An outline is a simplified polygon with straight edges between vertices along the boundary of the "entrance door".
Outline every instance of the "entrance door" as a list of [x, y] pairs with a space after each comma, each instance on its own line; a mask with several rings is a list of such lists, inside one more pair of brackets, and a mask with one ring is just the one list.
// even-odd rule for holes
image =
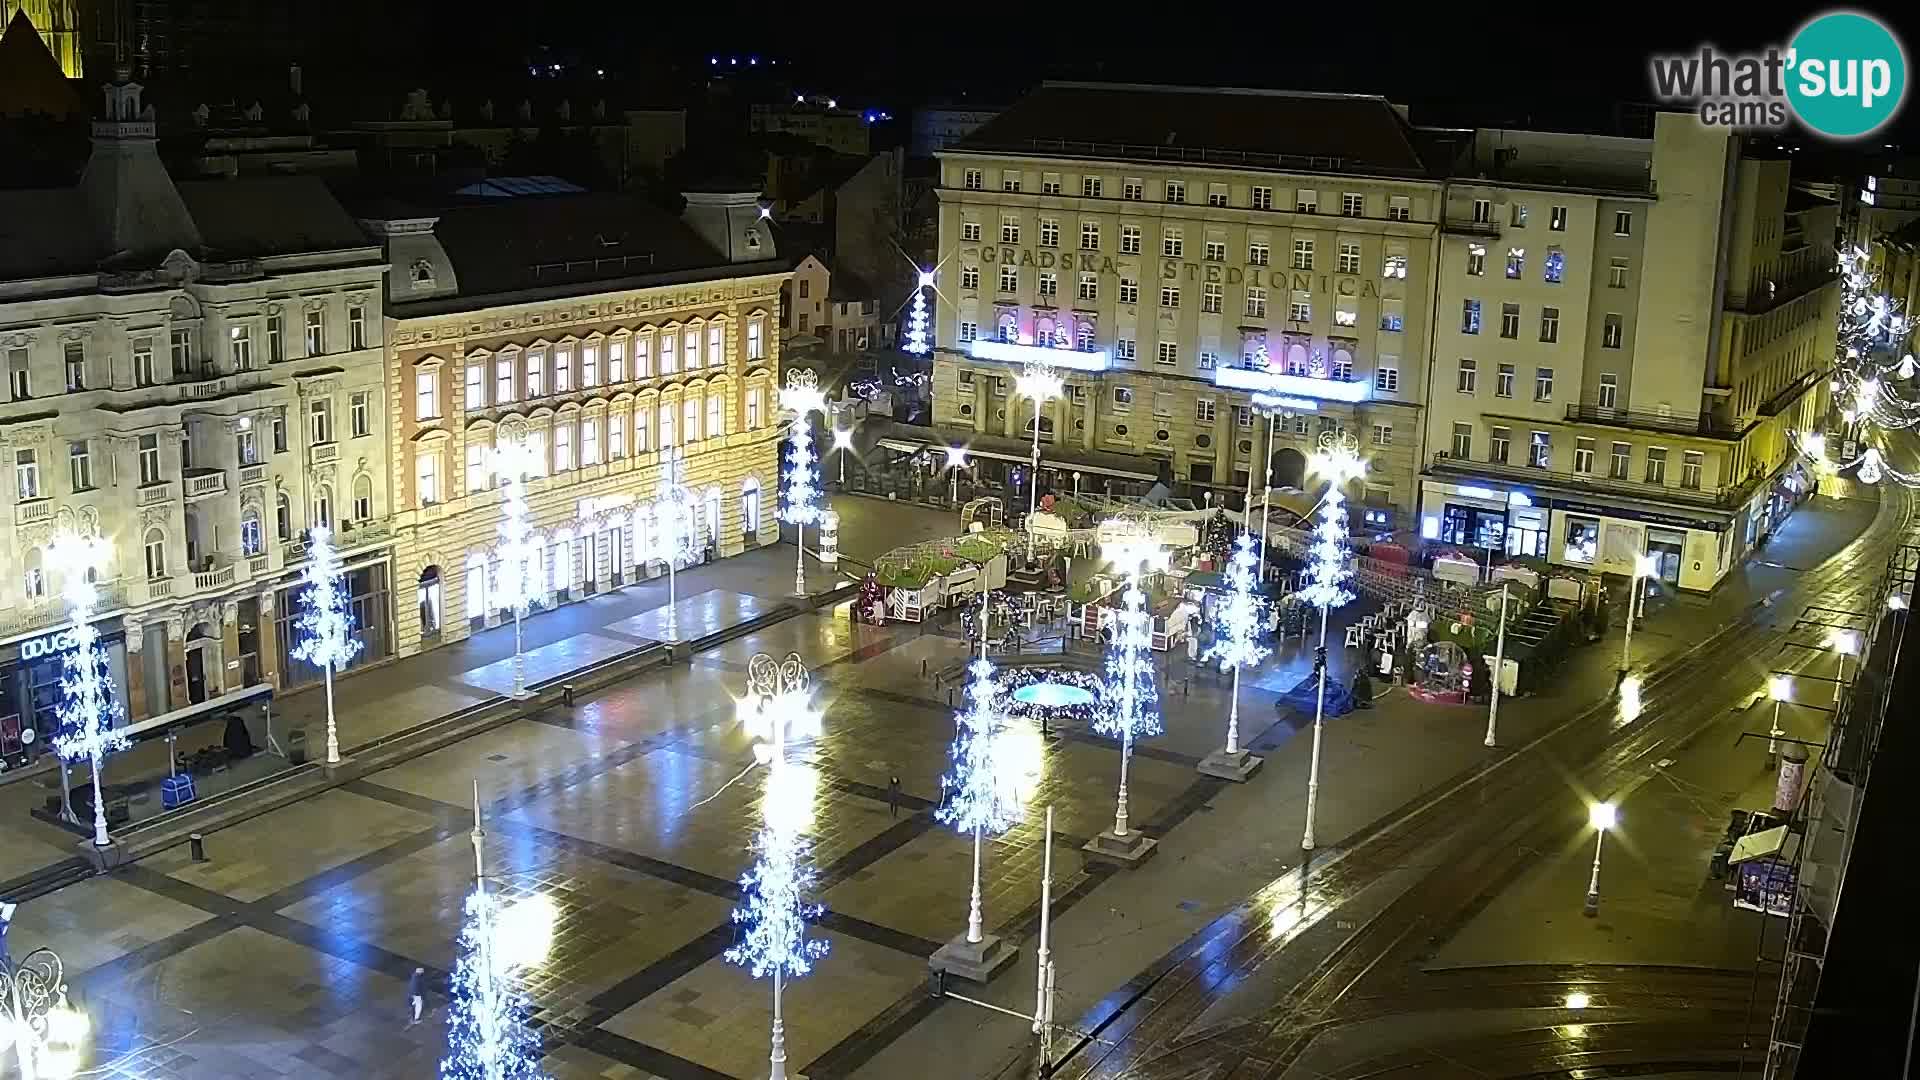
[[1647, 552], [1655, 558], [1657, 565], [1657, 577], [1668, 585], [1677, 587], [1684, 548], [1685, 534], [1649, 528], [1647, 532]]
[[189, 703], [199, 703], [208, 699], [204, 656], [206, 651], [202, 648], [190, 648], [186, 654], [187, 683]]

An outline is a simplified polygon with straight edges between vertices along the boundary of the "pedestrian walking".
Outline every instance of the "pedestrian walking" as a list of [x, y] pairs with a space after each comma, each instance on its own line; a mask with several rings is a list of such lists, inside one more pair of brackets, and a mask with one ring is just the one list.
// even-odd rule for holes
[[410, 976], [408, 986], [408, 997], [410, 1012], [410, 1018], [406, 1026], [411, 1027], [421, 1022], [424, 1009], [424, 987], [425, 971], [423, 967], [415, 967]]
[[888, 782], [887, 796], [891, 817], [897, 820], [902, 797], [901, 782], [897, 776], [892, 776]]

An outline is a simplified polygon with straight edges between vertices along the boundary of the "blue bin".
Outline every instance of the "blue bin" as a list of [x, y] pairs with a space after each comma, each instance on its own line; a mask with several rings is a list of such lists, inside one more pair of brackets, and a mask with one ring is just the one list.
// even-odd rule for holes
[[161, 786], [163, 809], [171, 810], [194, 800], [196, 796], [193, 776], [189, 773], [181, 773], [164, 779]]

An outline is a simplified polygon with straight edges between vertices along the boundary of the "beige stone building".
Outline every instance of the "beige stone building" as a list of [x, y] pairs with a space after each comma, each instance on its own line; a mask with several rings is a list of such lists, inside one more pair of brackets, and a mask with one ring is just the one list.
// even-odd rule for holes
[[174, 182], [156, 154], [154, 122], [138, 85], [123, 82], [106, 88], [104, 119], [93, 123], [93, 152], [77, 189], [0, 192], [0, 359], [7, 365], [8, 391], [0, 406], [0, 456], [12, 473], [0, 554], [0, 754], [17, 761], [26, 731], [50, 734], [64, 650], [62, 581], [45, 548], [62, 530], [96, 534], [108, 540], [112, 558], [96, 570], [101, 594], [97, 625], [128, 720], [146, 720], [287, 678], [305, 530], [324, 523], [340, 531], [368, 658], [384, 656], [390, 641], [385, 606], [386, 441], [381, 369], [385, 260], [323, 186], [301, 176]]
[[661, 492], [666, 451], [683, 454], [682, 480], [700, 495], [705, 541], [722, 557], [777, 540], [779, 291], [788, 278], [752, 194], [694, 194], [680, 219], [628, 196], [590, 194], [470, 201], [432, 208], [366, 210], [362, 223], [383, 242], [392, 267], [388, 298], [386, 393], [393, 449], [384, 477], [394, 493], [395, 575], [411, 592], [395, 616], [397, 651], [406, 653], [455, 640], [512, 616], [499, 600], [501, 497], [489, 456], [498, 445], [524, 440], [536, 451], [544, 474], [528, 482], [531, 517], [540, 548], [537, 611], [664, 572], [648, 550], [654, 524], [647, 504]]
[[1708, 590], [1789, 511], [1806, 478], [1795, 470], [1789, 432], [1821, 427], [1838, 292], [1833, 266], [1837, 205], [1792, 188], [1788, 161], [1750, 157], [1737, 141], [1682, 114], [1661, 114], [1652, 139], [1615, 139], [1530, 132], [1478, 131], [1452, 172], [1443, 217], [1420, 527], [1425, 539], [1606, 572], [1628, 574], [1642, 551], [1655, 556], [1663, 579], [1686, 590]]
[[[1359, 439], [1371, 460], [1365, 519], [1377, 530], [1408, 526], [1415, 499], [1442, 184], [1430, 175], [1418, 133], [1395, 106], [1375, 96], [1049, 83], [940, 153], [934, 420], [942, 438], [1021, 460], [1017, 444], [1032, 438], [1033, 404], [1013, 396], [1014, 379], [1029, 360], [1050, 360], [1070, 375], [1069, 397], [1049, 405], [1039, 420], [1044, 470], [1078, 471], [1127, 491], [1160, 474], [1237, 501], [1251, 469], [1257, 486], [1271, 462], [1276, 485], [1302, 486], [1306, 459], [1322, 430], [1343, 429]], [[1257, 393], [1278, 417], [1272, 447], [1253, 400]], [[1137, 454], [1137, 470], [1101, 468], [1095, 456]]]

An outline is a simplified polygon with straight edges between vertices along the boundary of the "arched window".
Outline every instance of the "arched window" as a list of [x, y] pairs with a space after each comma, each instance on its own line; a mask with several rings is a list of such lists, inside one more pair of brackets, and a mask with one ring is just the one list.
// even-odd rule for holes
[[469, 619], [483, 619], [487, 611], [487, 561], [485, 555], [478, 553], [471, 553], [466, 560], [465, 612]]
[[418, 287], [424, 287], [431, 286], [434, 281], [434, 271], [430, 262], [425, 259], [419, 259], [414, 262], [411, 268], [411, 279], [413, 284]]
[[436, 565], [428, 565], [421, 573], [417, 583], [416, 596], [421, 636], [437, 636], [440, 629], [442, 593], [440, 568]]
[[332, 493], [329, 485], [319, 485], [314, 488], [312, 525], [318, 527], [332, 528], [333, 522]]
[[47, 595], [47, 585], [42, 550], [36, 546], [27, 547], [24, 558], [23, 590], [25, 598], [32, 600], [44, 599]]
[[145, 567], [149, 580], [168, 577], [166, 554], [166, 540], [164, 531], [157, 527], [147, 530], [144, 540]]
[[1000, 314], [997, 324], [998, 336], [1000, 341], [1007, 342], [1017, 342], [1019, 338], [1019, 328], [1018, 317], [1010, 312]]
[[277, 540], [284, 543], [290, 540], [293, 533], [290, 498], [283, 490], [276, 495], [275, 515]]
[[258, 509], [249, 506], [243, 510], [240, 527], [240, 536], [243, 555], [250, 558], [262, 554], [264, 550], [264, 533], [262, 520]]
[[749, 539], [756, 536], [761, 528], [761, 501], [760, 482], [756, 476], [748, 476], [742, 483], [742, 507], [743, 531]]
[[362, 474], [355, 478], [353, 486], [352, 509], [352, 520], [364, 522], [373, 518], [372, 498], [372, 482], [370, 476]]
[[1092, 323], [1087, 321], [1081, 321], [1077, 328], [1077, 336], [1078, 348], [1082, 351], [1093, 351], [1095, 342], [1095, 329]]

